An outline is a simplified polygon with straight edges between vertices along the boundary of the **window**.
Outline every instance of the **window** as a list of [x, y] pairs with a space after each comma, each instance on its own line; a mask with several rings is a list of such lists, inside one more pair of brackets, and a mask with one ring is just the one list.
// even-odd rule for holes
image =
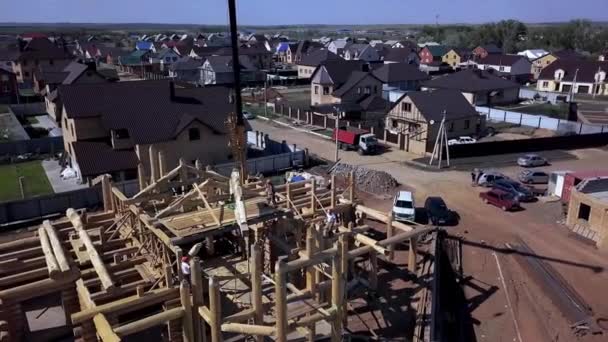
[[464, 123], [464, 129], [469, 129], [470, 127], [470, 120], [465, 120]]
[[374, 85], [374, 93], [378, 93], [378, 89], [377, 85]]
[[191, 141], [200, 140], [200, 132], [198, 128], [190, 128], [189, 131], [189, 140]]
[[591, 209], [589, 205], [581, 203], [579, 209], [578, 218], [584, 220], [588, 221], [590, 216], [590, 211]]
[[402, 111], [406, 112], [410, 112], [411, 110], [411, 103], [402, 102], [401, 107]]
[[370, 86], [366, 86], [365, 89], [365, 94], [371, 94], [371, 88]]
[[501, 72], [505, 70], [505, 67], [503, 66], [499, 66], [499, 71], [501, 71]]
[[127, 129], [116, 129], [115, 131], [115, 135], [117, 139], [127, 139], [130, 137]]
[[329, 95], [330, 93], [330, 88], [328, 86], [324, 86], [323, 89], [323, 95]]
[[314, 94], [317, 95], [319, 94], [318, 89], [320, 87], [316, 86], [314, 88]]
[[398, 121], [396, 120], [392, 120], [392, 127], [394, 128], [398, 128]]
[[357, 89], [357, 93], [360, 94], [361, 94], [361, 87], [358, 87]]
[[546, 87], [550, 86], [549, 85], [548, 81], [543, 81], [542, 83], [542, 87], [546, 88]]

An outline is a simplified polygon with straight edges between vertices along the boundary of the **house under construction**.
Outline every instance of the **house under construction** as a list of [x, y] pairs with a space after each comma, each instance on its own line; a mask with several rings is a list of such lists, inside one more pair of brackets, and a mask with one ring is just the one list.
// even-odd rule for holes
[[[103, 212], [67, 211], [65, 217], [43, 223], [24, 232], [13, 232], [0, 238], [0, 341], [25, 341], [28, 331], [24, 303], [52, 294], [60, 296], [67, 323], [77, 341], [121, 341], [153, 331], [158, 340], [192, 342], [254, 339], [284, 341], [343, 340], [347, 333], [348, 315], [353, 312], [349, 299], [356, 285], [371, 293], [377, 288], [379, 262], [392, 263], [397, 247], [409, 249], [407, 264], [413, 279], [431, 271], [424, 256], [419, 255], [418, 238], [434, 230], [430, 227], [403, 224], [392, 220], [390, 215], [366, 207], [356, 200], [355, 182], [351, 173], [340, 192], [332, 175], [329, 187], [316, 178], [275, 186], [275, 201], [269, 200], [264, 179], [242, 181], [238, 170], [228, 178], [213, 171], [181, 162], [176, 169], [140, 181], [141, 191], [129, 198], [113, 186], [109, 176], [100, 176], [104, 203]], [[429, 318], [429, 294], [423, 289], [417, 293], [419, 319]], [[425, 324], [417, 324], [415, 332], [402, 332], [419, 341], [425, 340]], [[386, 235], [378, 240], [373, 233], [378, 225], [386, 226]], [[335, 221], [326, 219], [329, 210], [337, 216]], [[370, 328], [369, 337], [377, 334]]]

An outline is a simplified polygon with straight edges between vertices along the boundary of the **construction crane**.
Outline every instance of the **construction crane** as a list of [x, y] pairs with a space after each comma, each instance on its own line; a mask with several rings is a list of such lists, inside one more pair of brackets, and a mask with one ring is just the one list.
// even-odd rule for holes
[[232, 55], [233, 83], [233, 88], [231, 100], [234, 105], [234, 112], [231, 112], [226, 123], [230, 134], [230, 143], [235, 161], [238, 166], [240, 175], [239, 177], [242, 185], [247, 178], [246, 161], [247, 142], [245, 136], [245, 124], [242, 112], [242, 106], [239, 52], [239, 44], [237, 28], [236, 7], [235, 0], [228, 0], [230, 30]]

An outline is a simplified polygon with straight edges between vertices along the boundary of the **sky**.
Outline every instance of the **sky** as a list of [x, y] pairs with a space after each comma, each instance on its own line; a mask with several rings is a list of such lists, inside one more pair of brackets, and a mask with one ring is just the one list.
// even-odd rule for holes
[[[608, 0], [414, 0], [237, 0], [238, 20], [241, 25], [350, 24], [411, 24], [434, 23], [436, 14], [440, 23], [479, 23], [497, 21], [504, 19], [515, 19], [525, 22], [547, 22], [566, 21], [576, 18], [584, 18], [599, 21], [608, 21]], [[227, 24], [227, 0], [4, 0], [0, 0], [0, 22], [20, 22], [129, 23], [223, 24]]]

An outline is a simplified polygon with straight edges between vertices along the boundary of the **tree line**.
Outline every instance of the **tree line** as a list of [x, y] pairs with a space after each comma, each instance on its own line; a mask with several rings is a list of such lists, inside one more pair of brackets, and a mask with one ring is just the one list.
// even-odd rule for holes
[[449, 46], [468, 48], [473, 48], [480, 45], [493, 43], [499, 46], [507, 53], [512, 53], [528, 49], [545, 49], [550, 51], [564, 49], [572, 49], [591, 54], [599, 54], [608, 49], [608, 26], [594, 23], [588, 20], [579, 19], [561, 24], [536, 24], [528, 25], [516, 20], [503, 20], [498, 22], [472, 26], [468, 25], [445, 25], [437, 26], [427, 25], [422, 27], [418, 38], [419, 42], [433, 40]]

